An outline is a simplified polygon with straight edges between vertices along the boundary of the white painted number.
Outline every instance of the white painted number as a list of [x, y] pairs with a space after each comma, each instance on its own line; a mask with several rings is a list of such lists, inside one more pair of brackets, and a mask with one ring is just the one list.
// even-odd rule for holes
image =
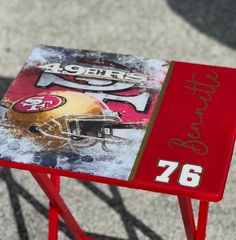
[[77, 76], [82, 74], [86, 71], [85, 70], [84, 68], [77, 65], [68, 65], [63, 68], [66, 70], [61, 72], [64, 74], [74, 75]]
[[170, 178], [170, 176], [178, 166], [178, 163], [176, 162], [164, 160], [160, 160], [158, 164], [158, 166], [163, 167], [167, 167], [165, 171], [159, 176], [156, 177], [156, 181], [163, 182], [169, 182]]
[[[189, 164], [185, 164], [182, 168], [179, 175], [179, 179], [178, 181], [180, 185], [191, 187], [196, 187], [199, 185], [201, 178], [201, 174], [203, 170], [201, 166], [193, 165]], [[177, 168], [179, 164], [178, 162], [165, 160], [160, 160], [158, 163], [158, 167], [166, 167], [166, 168], [163, 173], [159, 176], [157, 176], [155, 180], [159, 182], [163, 182], [168, 183], [172, 174]]]
[[199, 185], [200, 180], [201, 176], [200, 175], [202, 172], [202, 167], [195, 165], [185, 164], [182, 169], [182, 171], [179, 179], [179, 183], [184, 186], [195, 187]]
[[44, 72], [51, 73], [61, 73], [62, 70], [61, 65], [60, 63], [53, 63], [49, 64], [45, 64], [38, 67], [42, 69], [46, 71]]

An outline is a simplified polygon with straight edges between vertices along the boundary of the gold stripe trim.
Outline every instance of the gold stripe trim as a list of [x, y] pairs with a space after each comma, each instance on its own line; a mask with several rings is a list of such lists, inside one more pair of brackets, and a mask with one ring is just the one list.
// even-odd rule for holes
[[159, 110], [164, 97], [165, 92], [171, 76], [174, 68], [175, 62], [176, 61], [172, 61], [170, 62], [170, 66], [169, 68], [166, 76], [158, 98], [158, 100], [155, 107], [150, 121], [144, 137], [142, 142], [138, 153], [132, 169], [130, 175], [128, 179], [128, 181], [133, 181], [137, 171], [139, 164], [141, 160], [149, 137]]

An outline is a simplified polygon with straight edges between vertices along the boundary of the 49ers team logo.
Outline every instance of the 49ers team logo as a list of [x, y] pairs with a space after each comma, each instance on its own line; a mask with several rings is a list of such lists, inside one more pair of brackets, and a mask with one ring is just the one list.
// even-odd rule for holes
[[66, 101], [66, 99], [62, 97], [54, 95], [37, 95], [35, 96], [27, 97], [23, 99], [20, 100], [14, 104], [13, 109], [18, 112], [25, 113], [34, 113], [47, 111], [58, 107], [59, 106], [64, 105], [64, 104]]

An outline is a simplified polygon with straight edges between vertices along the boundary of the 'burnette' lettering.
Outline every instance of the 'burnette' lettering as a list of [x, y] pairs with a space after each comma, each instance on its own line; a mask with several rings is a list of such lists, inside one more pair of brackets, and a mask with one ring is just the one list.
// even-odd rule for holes
[[195, 96], [200, 100], [201, 104], [200, 106], [196, 108], [194, 112], [197, 117], [195, 121], [190, 123], [190, 130], [186, 134], [187, 138], [183, 140], [179, 138], [173, 138], [167, 143], [171, 147], [175, 146], [184, 148], [190, 150], [194, 153], [198, 155], [206, 155], [208, 152], [208, 145], [202, 140], [200, 128], [204, 123], [204, 113], [208, 108], [209, 104], [212, 100], [213, 96], [221, 85], [218, 79], [218, 75], [213, 69], [210, 74], [208, 74], [204, 77], [205, 82], [199, 81], [196, 78], [196, 74], [193, 74], [192, 79], [186, 81], [189, 85], [183, 87], [191, 91], [193, 96]]

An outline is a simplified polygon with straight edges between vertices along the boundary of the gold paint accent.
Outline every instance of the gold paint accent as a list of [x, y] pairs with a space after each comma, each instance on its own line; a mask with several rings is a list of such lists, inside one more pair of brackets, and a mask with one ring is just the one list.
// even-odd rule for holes
[[173, 71], [175, 63], [175, 61], [171, 61], [170, 63], [170, 67], [169, 68], [166, 76], [162, 87], [155, 107], [150, 121], [144, 137], [142, 142], [138, 153], [129, 177], [128, 180], [129, 181], [133, 181], [134, 178], [138, 167], [143, 155], [149, 137], [159, 110], [165, 94], [166, 89]]
[[222, 85], [219, 81], [219, 77], [216, 71], [212, 70], [210, 74], [206, 74], [204, 79], [209, 81], [205, 82], [196, 79], [197, 74], [193, 73], [191, 80], [186, 80], [188, 83], [187, 87], [185, 84], [184, 88], [192, 91], [190, 96], [194, 96], [203, 104], [199, 107], [195, 108], [194, 114], [198, 117], [198, 121], [195, 120], [190, 123], [190, 131], [186, 132], [187, 139], [183, 140], [179, 138], [173, 138], [168, 141], [169, 148], [173, 148], [174, 146], [181, 147], [185, 149], [189, 150], [196, 154], [196, 155], [203, 156], [207, 155], [209, 151], [208, 145], [202, 140], [202, 134], [199, 128], [205, 123], [204, 114], [208, 109], [209, 104], [213, 99], [213, 94], [217, 93], [217, 89]]

